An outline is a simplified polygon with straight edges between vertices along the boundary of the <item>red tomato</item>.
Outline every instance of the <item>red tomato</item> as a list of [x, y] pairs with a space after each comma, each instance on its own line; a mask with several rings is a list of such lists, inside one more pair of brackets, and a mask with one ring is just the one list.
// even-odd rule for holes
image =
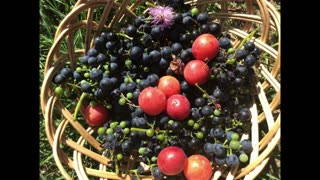
[[109, 114], [107, 109], [102, 105], [101, 104], [97, 104], [94, 106], [88, 105], [85, 110], [84, 117], [87, 123], [91, 126], [99, 126], [105, 123], [108, 119]]
[[166, 109], [166, 97], [164, 93], [158, 89], [157, 89], [153, 87], [147, 87], [140, 92], [138, 99], [138, 103], [141, 109], [146, 113], [154, 116], [159, 114]]
[[183, 73], [184, 77], [189, 84], [194, 85], [197, 83], [199, 85], [201, 85], [207, 82], [209, 78], [210, 74], [209, 68], [207, 64], [203, 61], [199, 60], [193, 60], [189, 62], [188, 62], [184, 68], [184, 72]]
[[183, 171], [184, 168], [187, 161], [187, 157], [183, 150], [180, 148], [176, 146], [168, 146], [161, 150], [157, 158], [157, 164], [159, 169], [163, 174], [171, 176], [172, 175], [176, 175]]
[[176, 94], [180, 94], [180, 85], [179, 81], [173, 76], [167, 75], [166, 76], [162, 76], [159, 80], [157, 88], [163, 92], [166, 96], [168, 98], [172, 95]]
[[213, 173], [213, 169], [208, 159], [204, 156], [198, 154], [194, 154], [187, 159], [187, 162], [184, 168], [184, 174], [187, 179], [188, 180], [209, 180]]
[[183, 120], [189, 116], [190, 112], [190, 103], [188, 99], [184, 96], [180, 94], [177, 94], [170, 96], [167, 100], [166, 112], [172, 119], [177, 120]]
[[192, 46], [192, 53], [195, 58], [203, 61], [208, 60], [210, 61], [211, 60], [219, 53], [219, 42], [216, 37], [211, 34], [202, 34], [196, 38]]

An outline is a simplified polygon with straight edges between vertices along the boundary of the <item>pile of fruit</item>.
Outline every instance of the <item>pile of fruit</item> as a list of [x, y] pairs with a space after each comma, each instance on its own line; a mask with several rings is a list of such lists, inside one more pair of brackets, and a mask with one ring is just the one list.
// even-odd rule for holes
[[[129, 165], [131, 173], [137, 180], [142, 175], [152, 175], [156, 179], [170, 178], [203, 179], [209, 179], [217, 167], [225, 165], [232, 168], [238, 165], [243, 166], [247, 165], [252, 148], [251, 140], [241, 139], [242, 135], [249, 133], [251, 125], [251, 113], [249, 109], [252, 104], [252, 96], [256, 91], [255, 65], [258, 63], [260, 51], [249, 38], [245, 39], [238, 49], [233, 48], [230, 35], [221, 31], [219, 23], [209, 21], [208, 14], [182, 4], [184, 1], [167, 1], [157, 6], [148, 3], [148, 16], [138, 16], [130, 23], [118, 30], [109, 29], [94, 38], [94, 46], [83, 56], [79, 59], [76, 70], [67, 65], [60, 70], [53, 79], [56, 94], [69, 99], [79, 99], [74, 115], [75, 121], [80, 119], [79, 111], [80, 107], [85, 107], [84, 118], [87, 124], [95, 128], [95, 134], [105, 150], [102, 154], [110, 159], [109, 171], [123, 173]], [[128, 163], [134, 156], [135, 162]], [[175, 12], [172, 7], [176, 8]]]

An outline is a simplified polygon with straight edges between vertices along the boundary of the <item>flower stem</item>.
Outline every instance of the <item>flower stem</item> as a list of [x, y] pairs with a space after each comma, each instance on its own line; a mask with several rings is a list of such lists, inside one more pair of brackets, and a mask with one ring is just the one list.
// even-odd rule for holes
[[156, 8], [157, 6], [156, 5], [151, 3], [147, 1], [145, 4], [150, 7]]
[[83, 92], [78, 102], [74, 113], [73, 120], [76, 121], [77, 117], [77, 115], [84, 100], [87, 94], [84, 92]]

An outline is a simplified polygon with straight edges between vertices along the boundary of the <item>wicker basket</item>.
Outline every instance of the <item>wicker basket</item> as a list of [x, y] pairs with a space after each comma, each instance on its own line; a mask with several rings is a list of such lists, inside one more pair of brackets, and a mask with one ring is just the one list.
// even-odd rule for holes
[[[121, 177], [114, 173], [105, 171], [108, 159], [100, 154], [102, 150], [99, 142], [91, 134], [95, 131], [92, 128], [83, 126], [77, 121], [73, 121], [72, 115], [73, 111], [62, 103], [55, 95], [51, 82], [56, 72], [66, 63], [70, 63], [72, 68], [75, 68], [75, 63], [79, 56], [83, 55], [92, 45], [92, 39], [105, 28], [112, 27], [123, 21], [129, 16], [135, 16], [135, 8], [147, 0], [138, 0], [133, 3], [129, 0], [116, 1], [108, 0], [79, 0], [74, 6], [72, 10], [63, 20], [60, 24], [57, 30], [54, 38], [54, 42], [47, 56], [44, 74], [44, 79], [41, 90], [41, 107], [45, 120], [46, 134], [51, 146], [56, 163], [61, 172], [66, 179], [71, 179], [65, 168], [69, 168], [74, 169], [79, 179], [88, 179], [88, 177], [98, 177], [108, 179], [130, 179], [130, 176]], [[245, 167], [241, 169], [237, 167], [230, 170], [225, 167], [216, 170], [212, 179], [219, 179], [221, 176], [227, 179], [253, 179], [258, 175], [268, 162], [270, 154], [279, 142], [280, 138], [280, 83], [276, 80], [280, 72], [280, 16], [273, 5], [266, 0], [244, 0], [240, 2], [246, 5], [246, 12], [240, 13], [229, 11], [227, 6], [229, 2], [226, 0], [196, 0], [184, 2], [198, 7], [201, 11], [209, 3], [219, 3], [221, 6], [221, 12], [217, 13], [209, 13], [211, 19], [215, 21], [219, 21], [223, 31], [227, 31], [232, 35], [235, 46], [239, 45], [242, 39], [246, 37], [253, 28], [260, 27], [259, 33], [259, 37], [255, 39], [255, 43], [262, 51], [267, 53], [274, 61], [273, 67], [267, 69], [262, 63], [259, 67], [259, 71], [265, 78], [265, 82], [258, 82], [257, 87], [261, 89], [258, 95], [259, 102], [255, 102], [251, 108], [252, 114], [252, 125], [250, 137], [253, 144], [253, 150], [250, 156], [250, 163]], [[75, 33], [80, 31], [85, 33], [84, 49], [74, 46], [74, 41]], [[270, 32], [277, 34], [278, 40], [278, 49], [272, 48], [268, 42], [270, 38]], [[226, 26], [226, 20], [245, 22], [241, 29], [237, 27]], [[79, 134], [80, 139], [72, 140], [66, 133], [66, 129], [70, 129], [74, 132]], [[268, 99], [265, 92], [268, 88], [273, 88], [277, 94], [271, 99]], [[262, 138], [259, 134], [262, 124], [268, 127], [268, 133]], [[86, 167], [85, 161], [95, 161], [99, 163], [100, 167]], [[54, 117], [54, 111], [58, 111], [63, 115], [60, 123], [57, 123], [57, 117]], [[61, 52], [61, 46], [67, 45], [68, 53]], [[73, 156], [66, 154], [65, 151], [68, 148], [73, 150]], [[95, 15], [96, 10], [102, 11], [101, 18]], [[142, 177], [142, 179], [152, 179], [152, 177]], [[259, 14], [252, 14], [255, 12], [259, 12]], [[278, 113], [272, 113], [277, 110]]]

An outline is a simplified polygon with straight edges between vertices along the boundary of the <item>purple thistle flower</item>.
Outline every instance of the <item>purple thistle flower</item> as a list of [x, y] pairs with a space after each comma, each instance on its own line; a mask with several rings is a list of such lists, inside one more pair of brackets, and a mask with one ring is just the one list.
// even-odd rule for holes
[[173, 24], [174, 23], [173, 18], [173, 13], [174, 15], [173, 8], [169, 7], [166, 7], [158, 6], [154, 8], [148, 8], [149, 12], [149, 13], [152, 17], [152, 21], [150, 22], [154, 25], [158, 25], [163, 31], [164, 28], [169, 26]]

